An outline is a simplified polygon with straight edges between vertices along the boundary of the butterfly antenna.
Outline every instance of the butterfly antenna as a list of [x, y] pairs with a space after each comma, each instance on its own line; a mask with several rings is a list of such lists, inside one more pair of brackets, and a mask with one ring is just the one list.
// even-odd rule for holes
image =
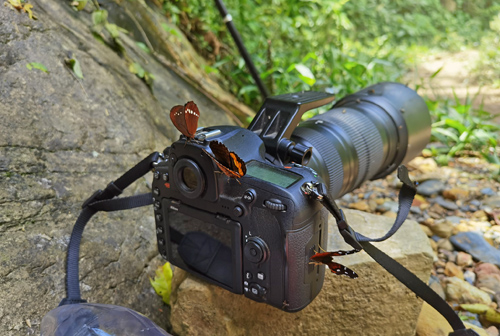
[[319, 249], [324, 252], [328, 252], [325, 250], [318, 244]]

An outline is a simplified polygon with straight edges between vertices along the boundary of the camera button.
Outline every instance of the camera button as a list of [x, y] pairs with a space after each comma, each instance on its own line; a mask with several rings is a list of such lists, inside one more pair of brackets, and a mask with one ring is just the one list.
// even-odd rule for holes
[[245, 287], [248, 287], [249, 284], [248, 281], [244, 281], [243, 283]]
[[247, 280], [251, 280], [253, 277], [252, 273], [248, 272], [245, 273], [245, 277]]
[[286, 211], [287, 208], [285, 204], [283, 204], [281, 200], [272, 198], [273, 199], [266, 200], [264, 203], [264, 205], [268, 208], [272, 210], [279, 211]]
[[160, 177], [160, 172], [156, 170], [154, 173], [154, 177], [157, 181]]
[[154, 188], [153, 193], [155, 196], [159, 196], [160, 195], [160, 191], [159, 188]]
[[253, 283], [250, 285], [250, 289], [251, 293], [257, 296], [259, 296], [260, 292], [261, 286], [258, 285], [254, 283]]
[[242, 208], [239, 206], [235, 206], [233, 209], [233, 214], [238, 217], [242, 216], [244, 212]]
[[169, 178], [169, 174], [168, 173], [164, 173], [163, 175], [162, 173], [162, 177], [163, 181], [168, 182]]
[[248, 203], [252, 203], [254, 201], [255, 197], [255, 193], [251, 190], [246, 190], [242, 197], [242, 198], [244, 202]]
[[257, 278], [260, 280], [265, 280], [265, 274], [261, 272], [260, 272], [258, 273], [257, 274]]
[[156, 214], [155, 217], [157, 222], [161, 222], [162, 220], [163, 219], [161, 214]]

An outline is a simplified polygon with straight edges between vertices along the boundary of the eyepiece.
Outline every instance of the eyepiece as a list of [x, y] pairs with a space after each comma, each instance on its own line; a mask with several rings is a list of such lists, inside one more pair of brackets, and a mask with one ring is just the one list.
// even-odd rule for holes
[[178, 160], [174, 167], [174, 175], [176, 178], [175, 180], [181, 193], [186, 197], [192, 199], [198, 198], [203, 192], [205, 188], [205, 179], [203, 174], [199, 166], [193, 161], [189, 159], [184, 158], [179, 160]]

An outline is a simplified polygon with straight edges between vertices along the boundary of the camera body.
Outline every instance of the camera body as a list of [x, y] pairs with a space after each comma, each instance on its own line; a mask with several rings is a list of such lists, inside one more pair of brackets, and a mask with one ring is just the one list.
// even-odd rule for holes
[[[174, 265], [223, 288], [289, 312], [299, 311], [312, 302], [322, 288], [325, 271], [324, 267], [309, 265], [309, 258], [321, 247], [327, 249], [328, 213], [319, 202], [307, 197], [301, 189], [304, 183], [311, 182], [325, 183], [330, 198], [335, 199], [357, 187], [366, 180], [385, 176], [420, 153], [430, 139], [430, 116], [424, 100], [414, 91], [399, 83], [379, 83], [341, 99], [327, 112], [300, 123], [303, 112], [333, 102], [334, 95], [318, 92], [305, 92], [281, 95], [268, 98], [247, 129], [233, 126], [221, 126], [198, 129], [193, 140], [183, 136], [164, 151], [160, 160], [154, 164], [153, 195], [159, 253]], [[238, 179], [225, 176], [209, 154], [211, 141], [218, 141], [240, 157], [246, 166], [246, 174]]]
[[[297, 311], [308, 305], [321, 290], [325, 269], [307, 264], [318, 245], [326, 246], [327, 232], [327, 213], [319, 203], [308, 198], [300, 189], [304, 182], [321, 182], [321, 178], [311, 169], [298, 164], [280, 165], [271, 164], [266, 158], [266, 150], [263, 140], [250, 130], [229, 126], [198, 129], [197, 139], [187, 142], [183, 137], [165, 150], [164, 159], [156, 164], [153, 184], [154, 204], [159, 252], [172, 264], [226, 289], [254, 300], [261, 301], [287, 311]], [[209, 142], [215, 140], [224, 143], [230, 151], [234, 151], [246, 162], [247, 174], [239, 179], [230, 178], [219, 172], [214, 162], [203, 150], [210, 151]]]

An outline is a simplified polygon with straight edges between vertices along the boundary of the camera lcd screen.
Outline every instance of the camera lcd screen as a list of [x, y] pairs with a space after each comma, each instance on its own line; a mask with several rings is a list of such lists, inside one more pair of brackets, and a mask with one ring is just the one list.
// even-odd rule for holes
[[247, 170], [246, 174], [253, 177], [272, 183], [284, 188], [287, 188], [297, 181], [301, 180], [301, 176], [294, 173], [282, 170], [279, 170], [274, 167], [264, 164], [258, 161], [251, 161], [246, 164]]
[[180, 211], [168, 211], [168, 219], [170, 242], [169, 260], [175, 265], [182, 268], [196, 271], [196, 272], [230, 288], [234, 287], [233, 278], [233, 244], [232, 233], [230, 229], [185, 214]]

